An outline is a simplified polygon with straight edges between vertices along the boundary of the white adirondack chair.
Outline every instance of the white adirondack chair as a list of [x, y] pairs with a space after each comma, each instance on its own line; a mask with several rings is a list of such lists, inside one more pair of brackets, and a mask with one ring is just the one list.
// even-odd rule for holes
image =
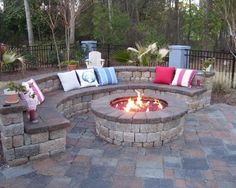
[[101, 58], [101, 53], [97, 51], [93, 51], [89, 53], [89, 55], [88, 59], [85, 60], [85, 61], [87, 68], [102, 67], [103, 67], [105, 60]]

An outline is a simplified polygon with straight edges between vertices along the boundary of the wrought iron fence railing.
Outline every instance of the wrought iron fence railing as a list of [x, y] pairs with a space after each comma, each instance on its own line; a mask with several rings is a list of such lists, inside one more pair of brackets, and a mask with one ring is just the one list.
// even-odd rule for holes
[[222, 83], [228, 87], [235, 88], [236, 88], [236, 75], [235, 77], [236, 71], [235, 64], [236, 60], [234, 55], [230, 52], [213, 51], [193, 50], [189, 50], [187, 54], [188, 58], [187, 59], [189, 67], [188, 68], [201, 70], [203, 61], [209, 58], [214, 58], [215, 62], [213, 64], [213, 69], [215, 73], [214, 81], [221, 83]]
[[[203, 61], [208, 58], [215, 58], [215, 62], [213, 66], [215, 73], [216, 73], [215, 80], [219, 82], [223, 83], [229, 87], [236, 88], [236, 78], [235, 74], [236, 70], [235, 63], [236, 62], [235, 57], [229, 52], [206, 51], [200, 50], [189, 50], [187, 54], [188, 58], [187, 59], [189, 63], [187, 68], [197, 69], [201, 69], [201, 65]], [[57, 66], [57, 59], [55, 47], [52, 43], [49, 45], [44, 45], [30, 46], [32, 47], [27, 46], [19, 48], [12, 48], [25, 57], [26, 61], [26, 68], [29, 69], [36, 68], [34, 69], [52, 67]], [[130, 64], [125, 63], [121, 63], [115, 60], [114, 56], [118, 51], [127, 49], [131, 45], [121, 45], [103, 44], [97, 43], [97, 50], [102, 53], [102, 58], [105, 59], [105, 66], [115, 66], [120, 65], [125, 66]], [[60, 58], [62, 61], [66, 58], [65, 45], [63, 44], [58, 44]], [[7, 67], [1, 67], [1, 72], [17, 71], [20, 69], [16, 65], [15, 67], [9, 66]], [[77, 58], [72, 54], [76, 54], [77, 51], [82, 49], [77, 45], [73, 45], [75, 46], [71, 46], [71, 52], [72, 58]], [[164, 62], [165, 62], [164, 66], [168, 66], [168, 57], [166, 57]], [[81, 63], [83, 66], [85, 57], [83, 57]], [[150, 66], [154, 66], [155, 64], [150, 63]], [[0, 62], [1, 60], [1, 54], [0, 56]]]

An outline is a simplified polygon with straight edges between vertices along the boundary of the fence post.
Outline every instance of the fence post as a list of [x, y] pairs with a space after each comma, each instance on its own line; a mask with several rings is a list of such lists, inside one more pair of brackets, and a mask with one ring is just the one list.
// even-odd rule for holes
[[232, 68], [231, 81], [231, 88], [234, 88], [234, 79], [235, 69], [235, 65], [236, 59], [235, 58], [235, 54], [231, 55], [233, 56], [233, 64]]
[[107, 46], [107, 53], [108, 57], [107, 60], [108, 58], [107, 66], [110, 67], [110, 47], [111, 47], [109, 43]]

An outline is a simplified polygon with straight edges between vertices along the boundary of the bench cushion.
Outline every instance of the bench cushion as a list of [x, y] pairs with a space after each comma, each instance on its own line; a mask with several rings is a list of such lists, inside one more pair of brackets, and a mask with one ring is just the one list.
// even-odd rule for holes
[[177, 68], [175, 74], [174, 78], [172, 82], [172, 85], [182, 86], [191, 88], [191, 83], [193, 79], [197, 72], [196, 70], [186, 69], [181, 69]]
[[65, 91], [71, 91], [69, 90], [80, 88], [80, 85], [76, 75], [76, 72], [74, 71], [69, 71], [71, 72], [59, 73], [57, 74], [59, 78], [61, 83], [64, 90]]
[[117, 84], [118, 82], [114, 67], [108, 67], [106, 68], [96, 68], [94, 69], [97, 77], [98, 79], [99, 85], [106, 85], [113, 84]]
[[94, 69], [84, 69], [80, 70], [76, 70], [77, 73], [79, 77], [81, 86], [82, 87], [97, 86], [98, 84], [95, 74]]
[[175, 69], [175, 67], [165, 67], [157, 66], [156, 69], [156, 73], [154, 83], [165, 84], [171, 85], [169, 84], [171, 84], [174, 77]]

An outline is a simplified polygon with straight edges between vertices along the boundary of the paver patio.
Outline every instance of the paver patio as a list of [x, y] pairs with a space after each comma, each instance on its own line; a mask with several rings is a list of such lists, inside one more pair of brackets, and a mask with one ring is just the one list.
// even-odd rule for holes
[[84, 114], [71, 119], [73, 127], [69, 131], [67, 135], [67, 148], [65, 153], [52, 158], [42, 160], [34, 161], [25, 165], [9, 168], [5, 166], [1, 166], [0, 177], [0, 187], [27, 187], [38, 188], [36, 187], [58, 188], [62, 187], [103, 188], [111, 187], [118, 188], [137, 188], [141, 187], [150, 188], [154, 187], [171, 188], [182, 188], [187, 187], [191, 188], [200, 187], [225, 188], [236, 188], [236, 107], [231, 106], [224, 104], [216, 104], [194, 113], [187, 114], [185, 129], [183, 137], [170, 143], [158, 148], [141, 148], [117, 146], [107, 143], [95, 136], [94, 132], [95, 124], [91, 113]]

